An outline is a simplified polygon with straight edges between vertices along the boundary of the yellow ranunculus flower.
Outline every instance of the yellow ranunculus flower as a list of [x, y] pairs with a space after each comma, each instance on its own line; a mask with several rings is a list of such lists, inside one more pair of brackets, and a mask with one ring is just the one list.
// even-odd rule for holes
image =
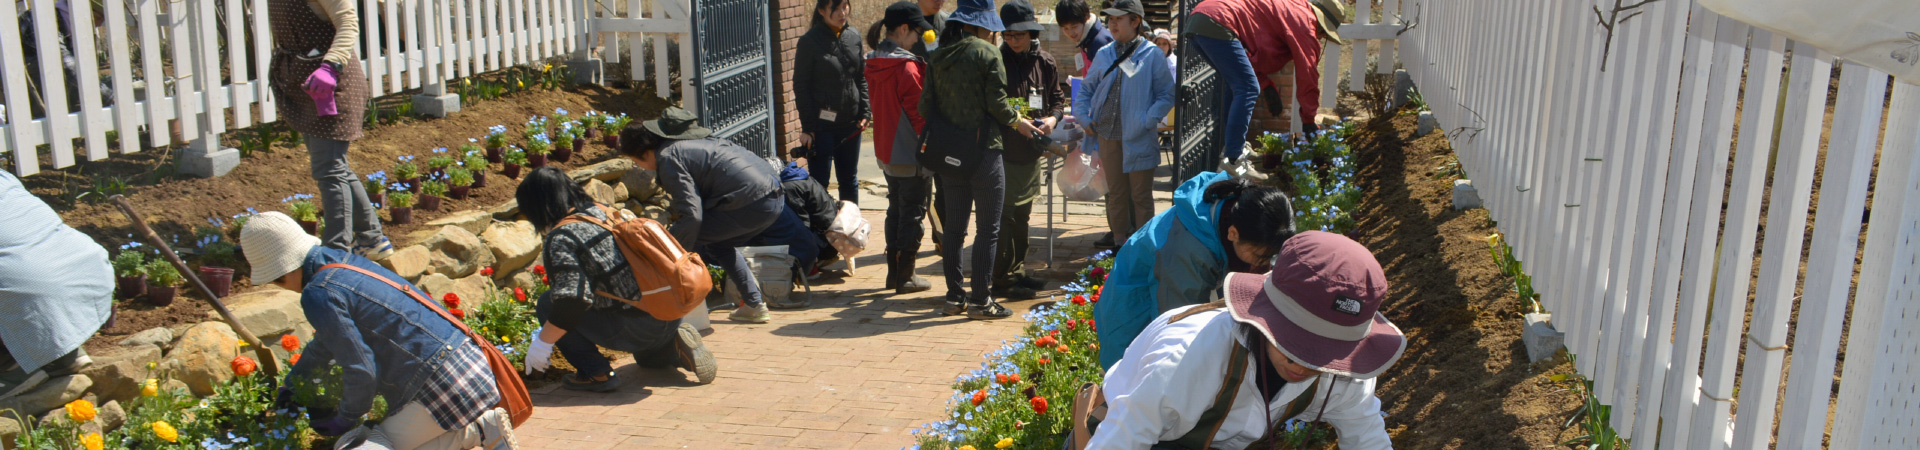
[[69, 418], [76, 423], [81, 423], [89, 421], [95, 418], [97, 411], [93, 404], [87, 400], [83, 399], [78, 399], [66, 404], [65, 410]]
[[177, 430], [165, 421], [157, 421], [150, 424], [150, 427], [156, 437], [171, 443], [176, 443], [178, 438], [178, 434]]
[[511, 343], [511, 339], [509, 336], [503, 335], [501, 337], [503, 343]]
[[927, 30], [923, 32], [922, 39], [925, 43], [932, 43], [936, 40], [937, 34], [932, 30]]
[[1004, 438], [995, 444], [996, 449], [1005, 449], [1013, 446], [1015, 441], [1011, 438]]
[[80, 439], [82, 446], [88, 450], [102, 450], [104, 444], [102, 436], [97, 433], [89, 433]]
[[142, 384], [141, 395], [147, 397], [153, 397], [158, 395], [158, 383], [157, 379], [149, 378]]

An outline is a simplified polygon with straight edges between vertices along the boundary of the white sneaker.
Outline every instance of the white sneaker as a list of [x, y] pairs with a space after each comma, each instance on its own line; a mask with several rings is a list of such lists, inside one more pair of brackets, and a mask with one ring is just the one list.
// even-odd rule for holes
[[762, 324], [770, 322], [770, 312], [764, 303], [758, 306], [744, 305], [731, 312], [728, 317], [731, 320], [738, 322], [753, 323]]
[[509, 413], [504, 408], [495, 408], [483, 414], [478, 422], [481, 426], [482, 436], [481, 448], [489, 450], [512, 450], [518, 447]]

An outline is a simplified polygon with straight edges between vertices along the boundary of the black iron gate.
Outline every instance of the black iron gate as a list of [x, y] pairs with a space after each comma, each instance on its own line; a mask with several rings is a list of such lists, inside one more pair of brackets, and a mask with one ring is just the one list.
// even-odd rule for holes
[[693, 0], [692, 16], [694, 26], [692, 30], [698, 103], [697, 108], [703, 124], [713, 129], [716, 136], [726, 138], [765, 157], [775, 156], [774, 121], [774, 99], [772, 92], [773, 59], [769, 50], [770, 12], [764, 0]]
[[[1215, 169], [1222, 155], [1222, 142], [1237, 142], [1221, 137], [1216, 118], [1223, 90], [1214, 69], [1191, 43], [1191, 39], [1180, 39], [1176, 50], [1179, 62], [1175, 112], [1176, 116], [1174, 149], [1176, 184], [1202, 172]], [[1179, 23], [1187, 23], [1186, 17], [1202, 0], [1180, 0]]]

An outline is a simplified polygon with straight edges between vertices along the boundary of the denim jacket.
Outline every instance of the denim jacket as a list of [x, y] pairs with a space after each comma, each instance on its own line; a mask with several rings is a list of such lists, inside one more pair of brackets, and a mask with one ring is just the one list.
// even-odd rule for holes
[[[1136, 37], [1136, 50], [1115, 68], [1116, 49], [1121, 43], [1115, 42], [1101, 48], [1096, 55], [1086, 78], [1072, 103], [1073, 114], [1084, 122], [1094, 120], [1095, 114], [1108, 101], [1121, 101], [1121, 124], [1095, 124], [1104, 127], [1119, 126], [1123, 133], [1123, 172], [1136, 172], [1156, 169], [1159, 163], [1158, 127], [1173, 107], [1175, 79], [1168, 67], [1165, 54], [1143, 37]], [[1123, 81], [1119, 99], [1109, 99], [1108, 94], [1111, 83]], [[1093, 153], [1110, 150], [1090, 145], [1082, 145]], [[1095, 133], [1088, 133], [1087, 141], [1096, 140]]]
[[415, 299], [383, 282], [343, 268], [315, 272], [329, 263], [343, 263], [360, 267], [426, 294], [379, 264], [345, 251], [317, 245], [310, 250], [301, 270], [305, 281], [300, 304], [315, 333], [299, 362], [287, 373], [290, 381], [316, 376], [331, 363], [343, 368], [344, 397], [335, 411], [345, 417], [357, 418], [369, 411], [376, 393], [396, 406], [412, 399], [442, 360], [452, 356], [456, 346], [475, 346], [462, 331]]

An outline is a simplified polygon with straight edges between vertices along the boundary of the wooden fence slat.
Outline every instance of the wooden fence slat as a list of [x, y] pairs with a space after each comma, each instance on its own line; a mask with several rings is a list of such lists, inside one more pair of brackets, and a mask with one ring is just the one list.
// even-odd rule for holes
[[105, 134], [111, 119], [103, 108], [101, 97], [102, 78], [83, 75], [100, 73], [97, 47], [94, 43], [92, 2], [74, 2], [69, 5], [71, 15], [78, 23], [72, 35], [72, 46], [77, 65], [75, 72], [82, 75], [77, 77], [80, 104], [80, 135], [84, 138], [88, 161], [105, 160], [108, 156]]
[[386, 92], [398, 92], [406, 89], [406, 85], [403, 72], [410, 66], [409, 62], [402, 53], [403, 49], [400, 39], [401, 35], [408, 30], [401, 28], [399, 11], [401, 8], [395, 6], [402, 0], [394, 0], [393, 4], [382, 2], [375, 2], [378, 6], [379, 16], [383, 24], [385, 43], [382, 47], [384, 52], [386, 82], [388, 87]]
[[1780, 448], [1816, 448], [1823, 445], [1831, 389], [1853, 274], [1854, 258], [1860, 242], [1861, 219], [1872, 172], [1881, 115], [1880, 99], [1885, 98], [1887, 73], [1849, 62], [1844, 65], [1821, 184], [1822, 202], [1816, 216], [1807, 273], [1792, 350], [1794, 363], [1788, 376], [1778, 443]]
[[228, 79], [223, 90], [227, 100], [226, 105], [234, 117], [232, 128], [245, 128], [252, 125], [253, 119], [251, 106], [256, 99], [255, 92], [249, 89], [254, 85], [253, 80], [249, 77], [248, 56], [245, 51], [247, 47], [245, 0], [225, 0], [225, 36], [227, 59]]
[[254, 53], [253, 64], [255, 72], [254, 88], [262, 122], [270, 122], [277, 121], [277, 100], [273, 93], [269, 77], [272, 50], [271, 27], [268, 16], [268, 5], [266, 0], [251, 0], [253, 13], [250, 18], [252, 24]]
[[1895, 360], [1890, 352], [1888, 339], [1905, 331], [1907, 344], [1911, 344], [1916, 299], [1913, 295], [1916, 251], [1920, 248], [1911, 238], [1920, 231], [1920, 180], [1920, 92], [1920, 86], [1895, 82], [1875, 186], [1855, 301], [1849, 322], [1846, 352], [1832, 432], [1831, 448], [1898, 448], [1884, 438], [1888, 413], [1909, 406], [1896, 404], [1889, 391], [1897, 381], [1910, 387], [1912, 362]]
[[[12, 159], [15, 173], [21, 176], [37, 173], [39, 169], [35, 147], [36, 143], [28, 135], [28, 131], [34, 127], [31, 108], [25, 106], [26, 101], [8, 101], [13, 106], [6, 109], [5, 139], [6, 147], [0, 149], [6, 151]], [[24, 50], [18, 39], [0, 41], [0, 72], [12, 67], [17, 71], [24, 72]], [[5, 99], [30, 99], [25, 73], [18, 73], [0, 77], [0, 89], [4, 89]], [[21, 33], [16, 20], [0, 20], [0, 33], [17, 36]], [[17, 17], [18, 13], [13, 2], [0, 1], [0, 17]]]
[[169, 3], [167, 12], [168, 30], [167, 39], [172, 65], [172, 91], [169, 96], [173, 104], [174, 118], [179, 121], [183, 141], [192, 142], [201, 138], [204, 122], [199, 117], [204, 102], [198, 90], [198, 85], [202, 76], [194, 48], [192, 47], [194, 18], [190, 4], [183, 0]]
[[141, 151], [140, 140], [136, 130], [145, 124], [141, 111], [135, 101], [132, 84], [134, 68], [131, 63], [131, 54], [128, 36], [129, 27], [124, 0], [103, 0], [103, 9], [106, 13], [107, 48], [110, 67], [114, 99], [113, 111], [114, 129], [118, 130], [120, 153], [131, 153]]
[[389, 92], [384, 80], [387, 73], [388, 56], [384, 49], [388, 47], [386, 37], [391, 31], [382, 26], [382, 4], [380, 0], [363, 0], [357, 16], [361, 19], [362, 47], [364, 70], [368, 76], [370, 95], [376, 97], [384, 95]]
[[[421, 0], [391, 0], [400, 7], [394, 9], [390, 3], [388, 10], [393, 11], [400, 24], [401, 33], [396, 33], [400, 41], [398, 65], [399, 70], [404, 72], [394, 80], [406, 89], [418, 89], [421, 85], [421, 76], [425, 61], [423, 57], [423, 38], [426, 34], [422, 28], [419, 18], [422, 12]], [[401, 87], [394, 90], [401, 91]]]
[[189, 1], [188, 8], [194, 22], [190, 27], [194, 45], [193, 59], [198, 68], [193, 85], [200, 91], [199, 96], [191, 97], [187, 103], [199, 103], [197, 108], [203, 125], [201, 139], [206, 139], [210, 150], [220, 149], [220, 136], [226, 129], [226, 118], [224, 113], [229, 103], [220, 70], [219, 36], [214, 7], [211, 1]]
[[[36, 31], [35, 41], [38, 49], [36, 61], [38, 65], [40, 97], [47, 113], [42, 121], [45, 143], [50, 147], [52, 161], [55, 168], [65, 168], [74, 164], [72, 140], [75, 136], [76, 125], [68, 113], [69, 107], [66, 96], [66, 83], [63, 63], [59, 49], [62, 44], [58, 38], [54, 0], [36, 0], [29, 14]], [[23, 152], [38, 150], [23, 147]]]
[[169, 82], [167, 75], [163, 72], [161, 52], [163, 47], [159, 32], [161, 26], [157, 19], [157, 1], [136, 1], [138, 26], [140, 32], [142, 76], [145, 94], [142, 99], [146, 110], [145, 124], [147, 125], [150, 144], [157, 147], [170, 145], [172, 137], [168, 120], [173, 117], [166, 101]]

